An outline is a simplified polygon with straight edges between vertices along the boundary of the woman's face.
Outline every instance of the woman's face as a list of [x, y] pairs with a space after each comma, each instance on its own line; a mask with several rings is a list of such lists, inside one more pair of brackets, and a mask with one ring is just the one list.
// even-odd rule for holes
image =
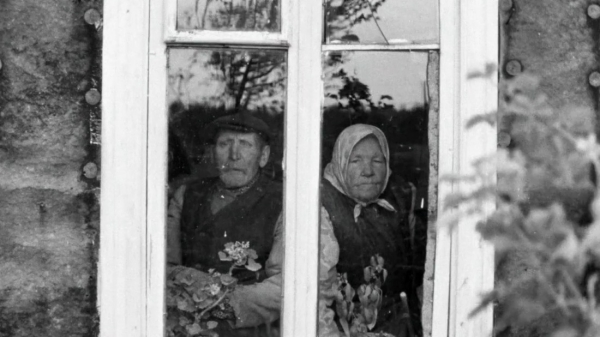
[[387, 170], [386, 160], [384, 156], [377, 140], [374, 136], [368, 136], [357, 143], [350, 155], [347, 169], [346, 182], [350, 190], [348, 191], [353, 198], [363, 202], [368, 202], [372, 201], [378, 197], [382, 191], [382, 187], [385, 181]]

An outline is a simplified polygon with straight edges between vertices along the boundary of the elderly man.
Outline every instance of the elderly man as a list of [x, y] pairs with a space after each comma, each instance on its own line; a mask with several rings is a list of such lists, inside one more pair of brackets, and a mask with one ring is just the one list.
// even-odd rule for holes
[[[258, 283], [256, 273], [243, 269], [236, 269], [233, 274], [242, 285], [232, 294], [229, 302], [234, 309], [236, 320], [234, 324], [236, 328], [254, 326], [264, 323], [269, 323], [278, 318], [281, 293], [281, 279], [282, 247], [278, 243], [271, 253], [274, 240], [280, 241], [282, 227], [280, 219], [282, 208], [282, 185], [261, 174], [261, 169], [267, 164], [270, 154], [270, 134], [268, 126], [261, 120], [246, 113], [239, 113], [215, 119], [207, 128], [207, 135], [213, 142], [213, 158], [219, 173], [218, 177], [196, 181], [180, 187], [175, 193], [169, 205], [167, 259], [169, 263], [193, 267], [205, 272], [212, 268], [225, 274], [232, 263], [219, 260], [218, 252], [224, 248], [225, 243], [240, 241], [248, 242], [258, 255], [257, 262], [263, 266]], [[239, 331], [232, 330], [228, 333], [220, 332], [223, 336], [246, 336]]]

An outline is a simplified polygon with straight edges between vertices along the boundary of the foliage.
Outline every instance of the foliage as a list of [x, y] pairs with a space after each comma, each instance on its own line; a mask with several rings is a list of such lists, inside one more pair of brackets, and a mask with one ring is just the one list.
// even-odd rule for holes
[[[199, 105], [209, 108], [221, 108], [225, 110], [248, 109], [255, 111], [264, 111], [274, 114], [281, 113], [284, 109], [285, 101], [286, 67], [285, 53], [278, 51], [255, 51], [244, 49], [228, 50], [224, 49], [175, 49], [171, 51], [171, 62], [169, 72], [170, 105], [179, 104], [183, 111], [195, 105]], [[173, 118], [181, 111], [171, 109]]]
[[255, 272], [261, 269], [261, 265], [255, 262], [257, 255], [255, 251], [249, 248], [249, 242], [225, 243], [225, 249], [219, 252], [219, 256], [222, 261], [231, 261], [232, 264], [228, 274], [222, 274], [211, 268], [208, 274], [195, 269], [182, 266], [173, 267], [168, 271], [167, 280], [167, 337], [192, 336], [202, 336], [219, 337], [214, 330], [219, 324], [217, 319], [226, 320], [235, 320], [233, 309], [229, 304], [227, 295], [233, 291], [237, 284], [237, 279], [231, 275], [235, 268], [245, 268]]
[[245, 51], [214, 51], [207, 63], [207, 67], [212, 67], [221, 71], [213, 75], [213, 80], [225, 82], [226, 89], [225, 94], [235, 98], [235, 108], [248, 108], [249, 102], [255, 100], [266, 106], [272, 105], [279, 106], [279, 111], [283, 111], [286, 76], [285, 54], [281, 52]]
[[393, 101], [393, 97], [384, 94], [377, 103], [374, 102], [369, 86], [356, 77], [351, 74], [344, 68], [344, 64], [351, 60], [352, 52], [328, 52], [323, 59], [325, 96], [331, 103], [335, 102], [338, 108], [350, 111], [354, 120], [363, 117], [369, 112], [377, 110], [393, 109], [393, 105], [388, 104], [389, 101]]
[[[483, 238], [494, 244], [498, 260], [514, 252], [521, 252], [528, 257], [529, 270], [516, 278], [496, 280], [495, 289], [484, 296], [480, 305], [472, 312], [474, 316], [492, 303], [501, 303], [502, 309], [495, 321], [495, 333], [500, 332], [507, 327], [528, 324], [542, 317], [551, 317], [557, 328], [551, 337], [587, 337], [600, 335], [600, 310], [598, 306], [600, 253], [600, 196], [595, 173], [600, 171], [600, 147], [596, 140], [593, 111], [571, 107], [558, 110], [550, 106], [545, 95], [540, 92], [538, 79], [528, 74], [506, 81], [501, 88], [499, 113], [480, 115], [470, 122], [470, 126], [484, 122], [499, 125], [499, 129], [509, 133], [512, 140], [509, 148], [499, 149], [496, 154], [477, 160], [474, 164], [474, 173], [468, 176], [446, 177], [446, 181], [457, 183], [462, 187], [461, 191], [448, 196], [444, 205], [445, 214], [439, 219], [439, 225], [456, 226], [462, 216], [476, 215], [484, 219], [476, 226]], [[491, 76], [487, 70], [471, 77]], [[496, 208], [490, 215], [489, 204], [495, 204]]]
[[225, 250], [218, 253], [219, 257], [221, 261], [230, 261], [233, 263], [229, 271], [230, 276], [235, 268], [245, 268], [251, 271], [255, 272], [261, 269], [261, 265], [254, 260], [258, 258], [256, 251], [249, 248], [249, 242], [239, 242], [231, 243], [225, 243]]
[[[325, 13], [328, 33], [334, 36], [339, 36], [345, 33], [345, 35], [341, 36], [341, 40], [345, 42], [358, 42], [359, 38], [351, 32], [351, 28], [355, 25], [363, 22], [373, 20], [376, 24], [378, 20], [377, 13], [378, 9], [383, 5], [386, 0], [327, 0], [325, 3]], [[381, 33], [385, 40], [388, 39]]]

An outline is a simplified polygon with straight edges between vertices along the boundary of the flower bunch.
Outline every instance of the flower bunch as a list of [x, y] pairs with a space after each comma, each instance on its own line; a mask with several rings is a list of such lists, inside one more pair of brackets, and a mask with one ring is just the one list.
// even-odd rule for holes
[[196, 336], [219, 337], [214, 330], [218, 325], [217, 319], [230, 320], [235, 320], [235, 315], [233, 309], [229, 303], [228, 296], [235, 288], [238, 280], [230, 274], [235, 267], [245, 267], [254, 271], [260, 270], [261, 266], [253, 260], [257, 258], [256, 252], [249, 248], [249, 242], [242, 243], [238, 242], [225, 244], [225, 250], [219, 253], [221, 260], [232, 261], [232, 266], [227, 274], [220, 273], [213, 269], [206, 273], [193, 268], [178, 266], [169, 268], [167, 276], [167, 337]]
[[378, 310], [381, 308], [383, 294], [381, 287], [387, 277], [387, 271], [384, 267], [384, 259], [377, 254], [371, 257], [370, 262], [370, 266], [364, 267], [364, 279], [366, 283], [360, 286], [357, 292], [359, 300], [361, 304], [360, 309], [360, 321], [364, 321], [364, 325], [369, 329], [373, 329], [377, 321]]
[[[387, 271], [384, 267], [384, 258], [378, 255], [371, 256], [370, 265], [364, 268], [364, 277], [365, 283], [360, 285], [355, 291], [347, 280], [347, 274], [338, 274], [338, 292], [336, 295], [336, 309], [342, 328], [347, 336], [363, 334], [374, 328], [377, 322], [378, 312], [382, 305], [383, 293], [381, 287], [387, 277]], [[358, 304], [353, 300], [358, 297]]]
[[230, 276], [232, 271], [237, 268], [245, 268], [251, 271], [255, 272], [261, 269], [261, 265], [255, 261], [259, 257], [254, 249], [249, 248], [249, 242], [240, 242], [238, 241], [234, 243], [229, 242], [225, 244], [225, 249], [219, 252], [218, 254], [221, 261], [232, 261], [233, 263], [229, 271]]
[[366, 326], [369, 330], [374, 328], [377, 320], [378, 310], [380, 309], [382, 301], [382, 290], [377, 285], [373, 284], [362, 284], [357, 291], [358, 298], [361, 305], [359, 315], [357, 315], [357, 323], [359, 323]]
[[353, 300], [355, 296], [356, 292], [349, 283], [347, 279], [347, 273], [337, 274], [338, 290], [336, 294], [336, 299], [335, 303], [336, 307], [336, 312], [340, 319], [340, 324], [348, 337], [350, 331], [348, 323], [353, 321], [351, 320], [354, 316], [354, 304]]

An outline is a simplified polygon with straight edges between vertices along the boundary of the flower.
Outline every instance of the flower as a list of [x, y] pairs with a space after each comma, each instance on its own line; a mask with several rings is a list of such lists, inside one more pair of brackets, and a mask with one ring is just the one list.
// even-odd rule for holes
[[221, 290], [221, 286], [218, 284], [211, 284], [209, 287], [209, 291], [212, 296], [214, 296], [218, 295]]
[[219, 252], [219, 256], [222, 261], [233, 261], [235, 265], [242, 266], [246, 264], [249, 253], [249, 242], [240, 242], [238, 241], [234, 243], [229, 242], [225, 244], [225, 250]]
[[383, 268], [384, 264], [384, 258], [377, 254], [372, 256], [370, 260], [370, 266], [364, 267], [364, 276], [365, 282], [375, 284], [380, 288], [386, 279], [388, 274], [387, 269]]
[[225, 249], [219, 252], [218, 254], [221, 261], [232, 261], [233, 263], [232, 269], [236, 267], [244, 267], [249, 270], [254, 271], [258, 271], [263, 267], [255, 261], [258, 257], [258, 256], [255, 250], [250, 248], [250, 242], [240, 242], [238, 241], [234, 243], [229, 242], [225, 244]]

